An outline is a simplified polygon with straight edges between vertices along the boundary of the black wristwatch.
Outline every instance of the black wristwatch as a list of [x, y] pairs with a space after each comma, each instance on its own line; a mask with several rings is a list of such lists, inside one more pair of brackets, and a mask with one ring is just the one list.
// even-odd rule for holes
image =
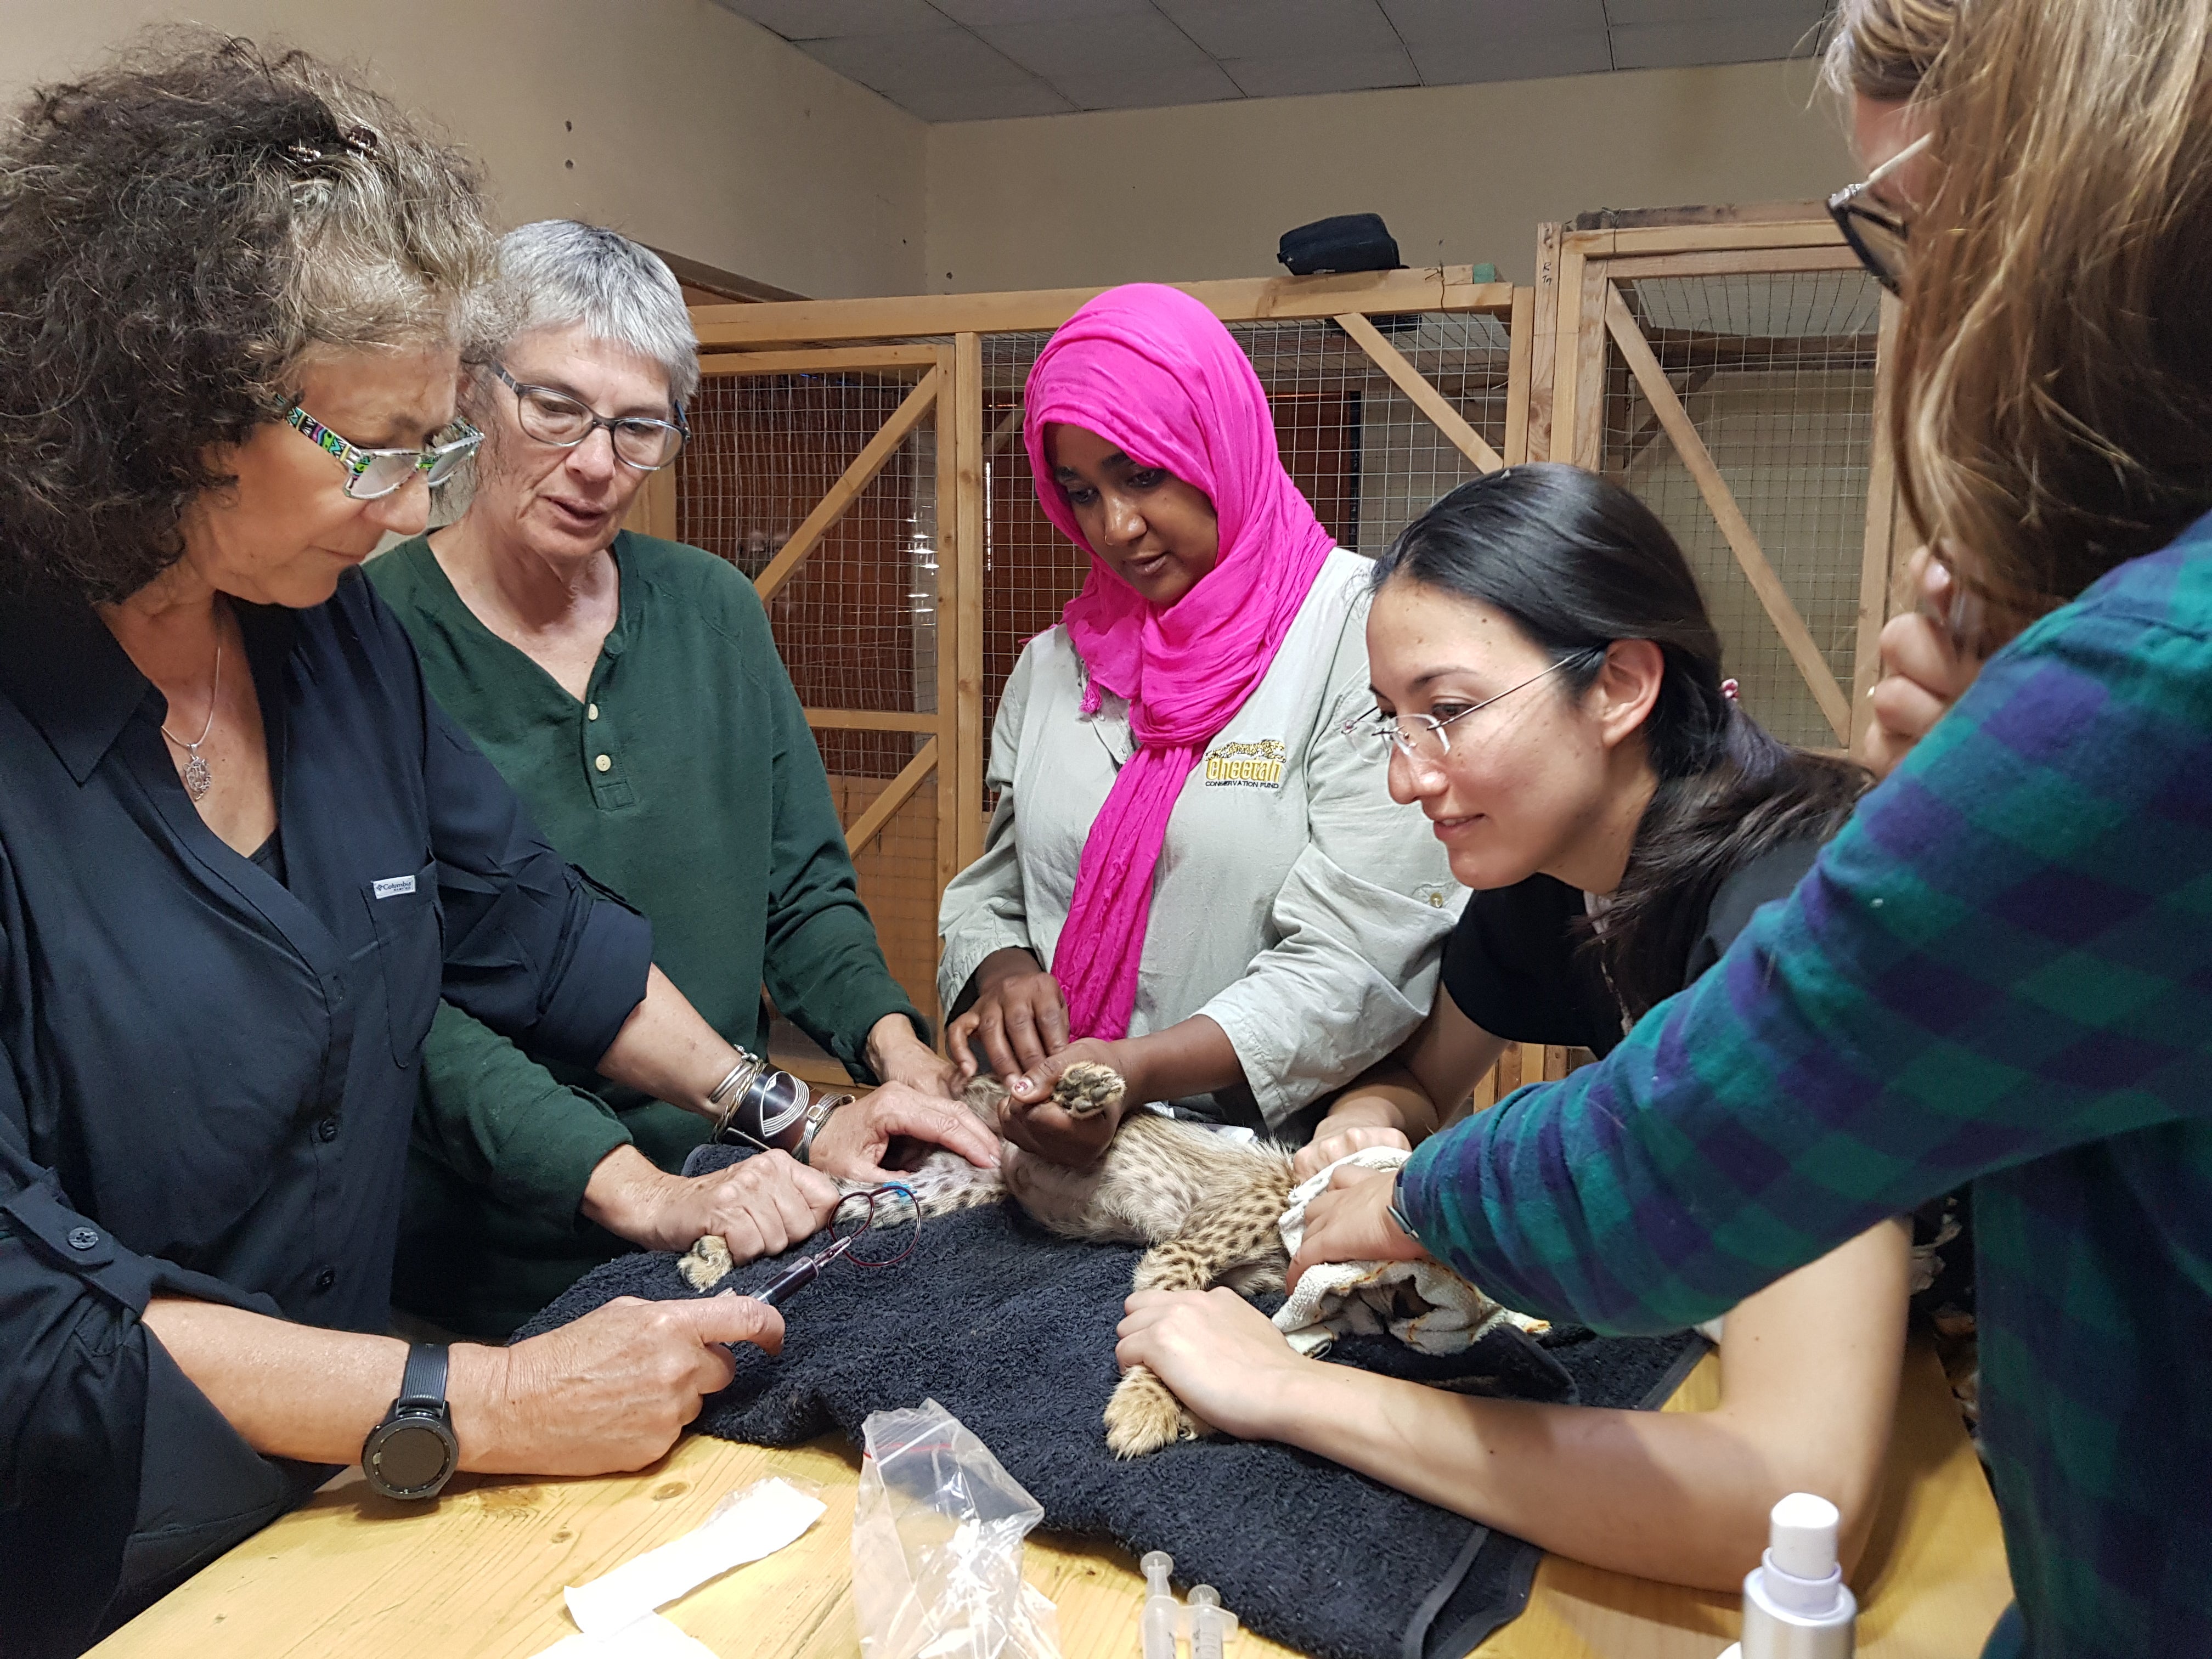
[[459, 1452], [446, 1395], [449, 1353], [444, 1345], [423, 1343], [410, 1346], [399, 1394], [382, 1421], [366, 1437], [361, 1462], [370, 1486], [386, 1498], [420, 1501], [436, 1496], [458, 1468]]

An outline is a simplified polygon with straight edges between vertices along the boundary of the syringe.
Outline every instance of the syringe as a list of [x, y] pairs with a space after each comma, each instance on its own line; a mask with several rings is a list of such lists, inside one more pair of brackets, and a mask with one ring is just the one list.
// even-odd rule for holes
[[1178, 1608], [1170, 1584], [1174, 1559], [1165, 1552], [1152, 1551], [1143, 1557], [1140, 1565], [1147, 1582], [1147, 1595], [1143, 1608], [1140, 1625], [1143, 1659], [1176, 1659]]
[[1190, 1619], [1190, 1659], [1223, 1659], [1224, 1641], [1234, 1620], [1221, 1607], [1218, 1592], [1208, 1583], [1194, 1586], [1188, 1599]]

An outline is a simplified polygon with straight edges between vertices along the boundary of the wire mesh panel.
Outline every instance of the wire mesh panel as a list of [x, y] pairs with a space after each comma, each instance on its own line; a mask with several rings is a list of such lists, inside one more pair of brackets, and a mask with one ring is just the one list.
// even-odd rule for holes
[[[1269, 400], [1287, 470], [1341, 545], [1372, 556], [1433, 499], [1476, 475], [1476, 468], [1341, 328], [1327, 319], [1231, 323], [1229, 330], [1249, 355]], [[988, 722], [1024, 643], [1054, 623], [1088, 574], [1089, 558], [1054, 530], [1041, 510], [1020, 429], [1022, 386], [1048, 333], [987, 335], [982, 343], [986, 493], [983, 610], [984, 716]], [[1378, 331], [1495, 449], [1505, 447], [1510, 336], [1503, 322], [1487, 313], [1426, 313], [1373, 318]]]
[[[915, 429], [768, 605], [778, 647], [802, 702], [810, 708], [926, 714], [936, 708], [936, 439], [927, 422]], [[910, 379], [873, 374], [725, 376], [706, 380], [690, 413], [694, 435], [678, 474], [678, 524], [681, 538], [721, 556], [756, 579], [912, 390]], [[922, 737], [914, 732], [832, 729], [819, 732], [825, 763], [833, 774], [889, 778], [911, 759]]]
[[[1879, 291], [1871, 278], [1855, 270], [1643, 277], [1620, 283], [1630, 313], [1839, 687], [1851, 687], [1864, 557], [1880, 319]], [[1639, 495], [1673, 530], [1696, 571], [1747, 709], [1778, 736], [1794, 743], [1832, 748], [1839, 738], [1757, 594], [1686, 463], [1614, 343], [1607, 342], [1601, 469]]]
[[[776, 646], [802, 703], [811, 709], [915, 715], [933, 713], [938, 703], [938, 593], [937, 433], [926, 419], [907, 438], [767, 605]], [[760, 575], [913, 390], [913, 377], [888, 373], [712, 375], [689, 410], [694, 436], [677, 474], [678, 535], [729, 560], [750, 578]], [[938, 832], [934, 781], [925, 781], [854, 858], [860, 888], [893, 972], [919, 1007], [930, 1008], [934, 979]], [[827, 726], [815, 731], [842, 823], [852, 826], [928, 738], [928, 732]], [[779, 1026], [778, 1053], [799, 1043], [795, 1031]]]

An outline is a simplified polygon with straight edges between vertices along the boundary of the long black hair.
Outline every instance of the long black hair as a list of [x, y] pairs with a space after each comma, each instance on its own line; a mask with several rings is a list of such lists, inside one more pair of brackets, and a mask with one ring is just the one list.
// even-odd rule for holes
[[1764, 731], [1723, 689], [1721, 643], [1688, 563], [1665, 525], [1636, 495], [1595, 474], [1566, 465], [1537, 464], [1507, 468], [1454, 489], [1407, 527], [1374, 568], [1374, 587], [1411, 580], [1501, 612], [1560, 667], [1568, 696], [1582, 695], [1601, 672], [1607, 647], [1620, 640], [1647, 639], [1660, 648], [1665, 665], [1657, 698], [1642, 728], [1658, 787], [1641, 819], [1621, 885], [1590, 927], [1613, 990], [1632, 1018], [1681, 988], [1689, 958], [1718, 888], [1731, 874], [1784, 842], [1830, 836], [1849, 816], [1869, 777], [1853, 763], [1787, 745]]

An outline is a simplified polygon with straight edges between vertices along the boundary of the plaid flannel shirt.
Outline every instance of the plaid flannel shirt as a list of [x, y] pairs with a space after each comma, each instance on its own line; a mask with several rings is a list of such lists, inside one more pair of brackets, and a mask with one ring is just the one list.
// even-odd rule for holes
[[1656, 1332], [1700, 1322], [1887, 1217], [1973, 1181], [1985, 1443], [2030, 1652], [2043, 1656], [2212, 1654], [2212, 1380], [2196, 1368], [2212, 1357], [2212, 519], [2162, 552], [2125, 564], [1993, 657], [1972, 691], [1863, 805], [1788, 901], [1764, 908], [1713, 971], [1646, 1016], [1605, 1062], [1513, 1097], [1423, 1146], [1400, 1178], [1401, 1203], [1428, 1248], [1510, 1307], [1623, 1332]]

